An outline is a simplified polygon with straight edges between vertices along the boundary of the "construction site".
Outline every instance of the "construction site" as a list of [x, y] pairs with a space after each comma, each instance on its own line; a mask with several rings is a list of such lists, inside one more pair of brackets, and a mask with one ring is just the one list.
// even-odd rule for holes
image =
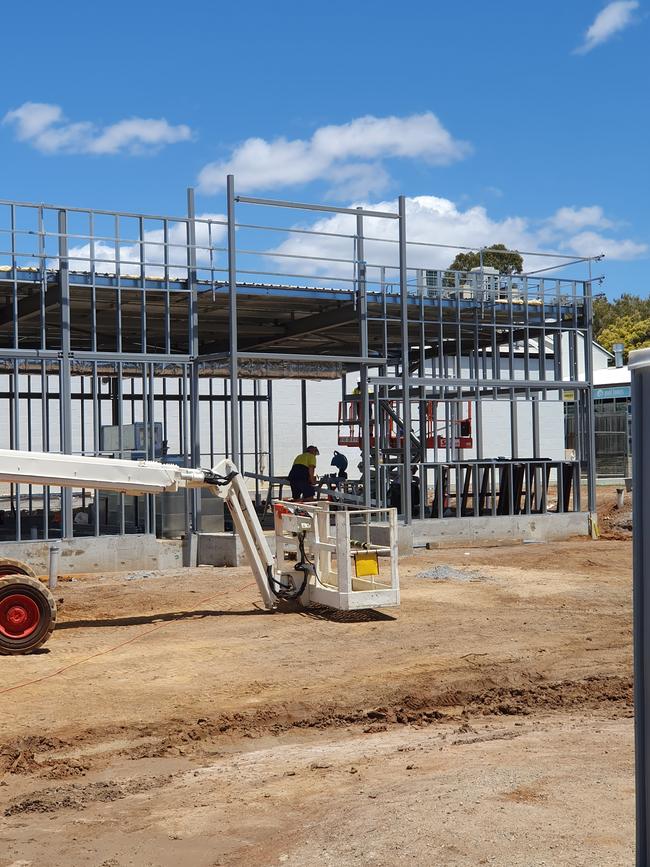
[[[463, 271], [439, 267], [442, 245], [410, 232], [406, 198], [389, 211], [243, 196], [229, 174], [225, 215], [197, 214], [191, 188], [184, 215], [170, 216], [0, 201], [0, 647], [3, 671], [0, 734], [1, 865], [46, 864], [344, 865], [367, 864], [629, 865], [633, 846], [630, 494], [596, 485], [593, 311], [599, 259], [524, 250], [524, 272], [508, 274], [485, 264], [478, 244], [479, 266]], [[318, 456], [312, 496], [292, 497], [291, 464], [297, 454]]]

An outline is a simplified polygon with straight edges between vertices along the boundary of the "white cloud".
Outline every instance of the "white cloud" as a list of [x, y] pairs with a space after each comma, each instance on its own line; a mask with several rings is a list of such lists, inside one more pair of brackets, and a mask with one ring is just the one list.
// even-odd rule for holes
[[585, 227], [611, 228], [614, 224], [612, 221], [605, 217], [602, 206], [592, 205], [594, 206], [584, 206], [579, 208], [566, 206], [558, 209], [548, 222], [551, 227], [562, 231], [576, 231]]
[[604, 253], [608, 259], [625, 261], [640, 258], [647, 254], [649, 249], [648, 244], [636, 242], [630, 239], [620, 239], [608, 238], [597, 232], [591, 231], [585, 231], [574, 236], [567, 240], [564, 247], [580, 256], [593, 256]]
[[171, 125], [167, 120], [135, 117], [121, 120], [105, 127], [99, 127], [90, 121], [70, 122], [66, 119], [60, 106], [50, 104], [26, 102], [16, 109], [7, 112], [3, 119], [3, 123], [14, 127], [16, 138], [47, 154], [64, 153], [105, 155], [125, 152], [133, 154], [148, 153], [156, 150], [165, 145], [192, 139], [192, 130], [186, 125]]
[[385, 187], [389, 179], [380, 161], [389, 158], [421, 159], [432, 165], [446, 165], [463, 158], [470, 152], [470, 146], [452, 136], [432, 112], [400, 118], [364, 116], [345, 124], [320, 127], [309, 140], [278, 138], [270, 141], [260, 138], [251, 138], [238, 145], [227, 160], [207, 164], [199, 174], [199, 186], [203, 193], [214, 193], [224, 185], [226, 174], [234, 174], [237, 187], [241, 191], [263, 190], [306, 183], [319, 179], [334, 182], [336, 189], [343, 180], [347, 196], [353, 196], [347, 183], [350, 179], [357, 195], [370, 195]]
[[326, 193], [326, 197], [340, 199], [359, 199], [382, 192], [390, 185], [390, 176], [381, 163], [360, 163], [340, 164], [332, 167], [329, 176], [332, 185]]
[[[139, 275], [141, 257], [144, 263], [145, 274], [149, 277], [162, 277], [165, 273], [165, 232], [161, 228], [145, 231], [143, 238], [142, 250], [137, 238], [118, 244], [120, 272], [122, 276]], [[210, 249], [216, 246], [222, 246], [226, 235], [225, 216], [221, 214], [204, 213], [197, 216], [195, 226], [197, 269], [224, 268], [223, 254]], [[168, 225], [166, 261], [170, 278], [184, 279], [187, 274], [187, 230], [185, 221]], [[96, 241], [94, 247], [94, 258], [98, 273], [116, 274], [118, 258], [115, 245], [102, 241]], [[74, 246], [69, 251], [70, 268], [74, 271], [86, 271], [90, 269], [91, 253], [90, 243]], [[50, 260], [49, 267], [57, 267], [57, 260]]]
[[[462, 210], [453, 202], [445, 198], [430, 196], [421, 196], [407, 199], [407, 229], [409, 241], [475, 247], [501, 242], [512, 248], [535, 249], [535, 235], [524, 218], [514, 217], [498, 220], [491, 218], [484, 207], [477, 206]], [[395, 270], [399, 261], [397, 244], [389, 243], [397, 238], [396, 222], [388, 219], [364, 217], [364, 233], [370, 238], [384, 239], [382, 241], [366, 240], [364, 248], [365, 258], [369, 264], [369, 278], [377, 279], [376, 265], [385, 265]], [[297, 254], [303, 256], [323, 256], [352, 259], [353, 253], [353, 241], [347, 238], [314, 236], [300, 234], [290, 236], [272, 252]], [[409, 246], [408, 267], [439, 269], [448, 267], [458, 251], [443, 247]], [[315, 275], [350, 276], [350, 266], [343, 263], [317, 262], [306, 260], [294, 260], [290, 267], [298, 273]], [[354, 235], [356, 217], [342, 214], [317, 220], [310, 228], [316, 231], [345, 235]], [[367, 209], [396, 212], [398, 203], [394, 200], [363, 204]], [[397, 270], [387, 272], [387, 280], [396, 280]]]
[[600, 11], [585, 33], [582, 44], [576, 49], [574, 53], [584, 54], [607, 41], [617, 33], [634, 23], [635, 18], [634, 13], [640, 6], [639, 0], [616, 0], [610, 3]]
[[[453, 246], [477, 248], [503, 242], [509, 249], [529, 251], [556, 251], [571, 256], [590, 256], [605, 253], [609, 260], [624, 260], [642, 257], [648, 253], [648, 245], [628, 239], [608, 238], [595, 231], [575, 232], [586, 225], [612, 225], [599, 206], [560, 208], [549, 220], [535, 221], [520, 215], [496, 220], [483, 205], [463, 209], [449, 199], [432, 196], [421, 196], [407, 199], [407, 232], [409, 241], [443, 244], [450, 247], [408, 246], [408, 268], [445, 269], [459, 252]], [[377, 280], [378, 271], [374, 266], [388, 265], [387, 280], [397, 280], [397, 244], [384, 242], [396, 239], [396, 224], [393, 220], [365, 217], [364, 232], [368, 238], [378, 238], [386, 241], [365, 240], [364, 255], [369, 265], [369, 279]], [[268, 252], [302, 256], [322, 256], [349, 260], [353, 258], [353, 242], [351, 237], [335, 237], [294, 234]], [[269, 270], [285, 270], [312, 276], [351, 277], [351, 264], [315, 261], [307, 259], [283, 260], [269, 256]], [[321, 218], [308, 227], [315, 231], [352, 236], [355, 231], [355, 216], [342, 214]], [[524, 264], [527, 271], [546, 267], [561, 261], [525, 255]], [[396, 200], [362, 203], [367, 209], [396, 212]]]

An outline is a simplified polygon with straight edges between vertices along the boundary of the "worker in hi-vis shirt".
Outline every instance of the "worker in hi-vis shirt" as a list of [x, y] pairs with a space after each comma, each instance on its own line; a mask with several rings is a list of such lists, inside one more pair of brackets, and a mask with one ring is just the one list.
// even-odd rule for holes
[[317, 463], [316, 456], [320, 454], [317, 446], [308, 446], [305, 451], [297, 456], [294, 460], [293, 465], [289, 473], [288, 478], [291, 486], [292, 498], [295, 500], [304, 500], [311, 499], [315, 496], [316, 476], [315, 472]]

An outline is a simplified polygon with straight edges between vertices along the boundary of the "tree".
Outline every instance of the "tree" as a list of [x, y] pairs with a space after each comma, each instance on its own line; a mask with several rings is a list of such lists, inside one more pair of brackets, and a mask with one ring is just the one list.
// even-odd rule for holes
[[650, 347], [650, 317], [642, 318], [637, 318], [632, 315], [625, 315], [613, 321], [597, 335], [597, 341], [611, 352], [615, 343], [622, 343], [624, 347], [624, 361], [627, 362], [629, 351], [636, 349]]
[[643, 348], [650, 345], [650, 333], [648, 329], [650, 322], [650, 298], [643, 299], [636, 295], [629, 293], [624, 293], [618, 298], [610, 301], [603, 295], [594, 296], [593, 311], [593, 331], [596, 341], [611, 351], [613, 343], [623, 343], [625, 347], [624, 356], [626, 361], [630, 350], [634, 349]]
[[[509, 251], [505, 244], [495, 244], [483, 249], [482, 258], [483, 266], [495, 268], [503, 275], [509, 275], [523, 272], [523, 258], [517, 251]], [[449, 266], [449, 270], [456, 271], [468, 271], [481, 265], [481, 256], [479, 252], [460, 252]]]
[[613, 310], [613, 306], [604, 294], [594, 295], [593, 302], [593, 332], [597, 340], [598, 335], [614, 321], [615, 317]]

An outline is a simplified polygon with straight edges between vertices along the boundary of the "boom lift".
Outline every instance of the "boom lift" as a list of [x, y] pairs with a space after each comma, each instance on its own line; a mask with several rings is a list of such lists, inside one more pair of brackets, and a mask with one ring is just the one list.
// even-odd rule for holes
[[[295, 600], [305, 605], [311, 602], [345, 610], [399, 606], [399, 582], [397, 564], [397, 519], [395, 509], [340, 509], [330, 512], [328, 503], [276, 503], [274, 507], [275, 555], [270, 548], [244, 481], [235, 465], [226, 459], [212, 469], [194, 469], [144, 460], [136, 461], [0, 449], [0, 482], [108, 490], [134, 495], [173, 492], [183, 488], [208, 488], [225, 501], [266, 609], [274, 610], [281, 601]], [[56, 620], [56, 603], [49, 589], [37, 579], [30, 565], [0, 557], [0, 654], [24, 654], [42, 645], [51, 636]]]

